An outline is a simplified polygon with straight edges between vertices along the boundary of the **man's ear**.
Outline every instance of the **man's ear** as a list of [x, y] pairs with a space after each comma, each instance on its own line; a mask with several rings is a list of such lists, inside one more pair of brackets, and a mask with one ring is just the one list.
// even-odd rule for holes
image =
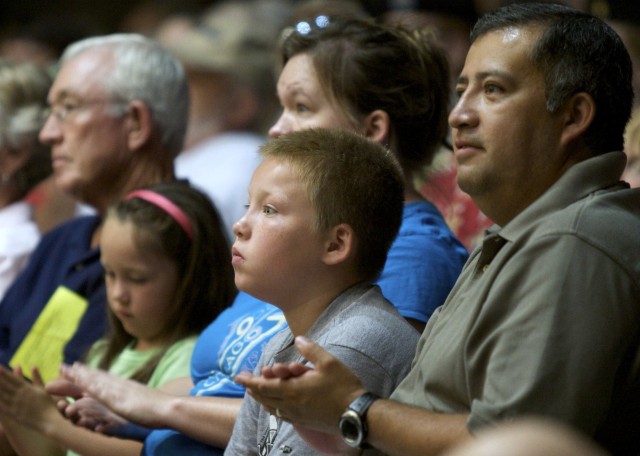
[[596, 105], [591, 95], [581, 92], [574, 95], [568, 100], [563, 109], [565, 118], [561, 140], [561, 144], [566, 147], [577, 138], [583, 135], [592, 123], [596, 113]]
[[323, 262], [328, 265], [336, 265], [345, 261], [353, 254], [355, 247], [355, 236], [352, 227], [347, 224], [343, 223], [338, 225], [337, 225], [330, 230], [328, 238], [326, 242], [323, 258]]
[[378, 109], [373, 111], [366, 116], [364, 120], [365, 132], [365, 136], [381, 144], [387, 144], [389, 139], [390, 123], [390, 117], [386, 111]]
[[128, 117], [126, 124], [128, 139], [128, 145], [131, 150], [138, 150], [150, 140], [153, 128], [152, 114], [148, 106], [140, 100], [132, 100], [127, 107], [128, 112], [127, 113]]

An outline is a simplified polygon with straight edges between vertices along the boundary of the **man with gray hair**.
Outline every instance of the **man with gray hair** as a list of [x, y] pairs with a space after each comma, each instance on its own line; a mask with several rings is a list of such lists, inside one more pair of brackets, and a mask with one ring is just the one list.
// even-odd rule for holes
[[65, 192], [95, 209], [96, 215], [78, 218], [62, 225], [43, 237], [26, 268], [0, 302], [0, 359], [3, 365], [37, 367], [45, 381], [56, 378], [60, 362], [75, 362], [106, 330], [106, 296], [99, 250], [100, 219], [108, 207], [135, 188], [173, 180], [173, 160], [182, 148], [188, 109], [188, 89], [182, 65], [155, 42], [138, 35], [119, 34], [85, 39], [70, 45], [61, 58], [61, 66], [48, 95], [50, 113], [40, 133], [40, 140], [51, 146], [52, 160], [56, 184]]

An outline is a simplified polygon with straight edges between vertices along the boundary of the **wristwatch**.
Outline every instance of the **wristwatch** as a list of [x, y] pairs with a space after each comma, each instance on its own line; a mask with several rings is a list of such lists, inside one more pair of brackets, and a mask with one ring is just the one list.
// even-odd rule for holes
[[365, 441], [368, 433], [368, 428], [366, 420], [366, 415], [369, 408], [373, 402], [380, 397], [370, 392], [366, 392], [353, 401], [348, 407], [346, 411], [342, 414], [339, 423], [339, 428], [343, 439], [348, 446], [355, 448], [369, 448]]

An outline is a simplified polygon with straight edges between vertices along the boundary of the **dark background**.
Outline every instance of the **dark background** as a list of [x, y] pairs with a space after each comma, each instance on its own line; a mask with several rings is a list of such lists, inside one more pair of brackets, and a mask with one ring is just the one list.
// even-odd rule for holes
[[124, 18], [135, 11], [144, 10], [148, 14], [156, 13], [161, 14], [167, 11], [189, 11], [196, 12], [214, 3], [210, 0], [109, 0], [105, 1], [95, 0], [0, 0], [0, 33], [5, 34], [14, 32], [39, 20], [65, 22], [72, 27], [81, 26], [99, 33], [109, 33], [117, 31], [127, 31], [126, 26], [123, 22]]

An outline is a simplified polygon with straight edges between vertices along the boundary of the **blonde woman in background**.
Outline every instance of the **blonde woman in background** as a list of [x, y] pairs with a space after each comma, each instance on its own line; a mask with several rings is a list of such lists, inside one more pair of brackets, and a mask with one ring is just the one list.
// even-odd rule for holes
[[31, 206], [23, 199], [37, 184], [51, 174], [51, 164], [48, 147], [41, 144], [38, 140], [38, 134], [44, 122], [47, 105], [45, 100], [52, 81], [45, 70], [35, 65], [0, 61], [0, 298], [26, 264], [31, 253], [40, 239], [40, 232], [33, 218]]

